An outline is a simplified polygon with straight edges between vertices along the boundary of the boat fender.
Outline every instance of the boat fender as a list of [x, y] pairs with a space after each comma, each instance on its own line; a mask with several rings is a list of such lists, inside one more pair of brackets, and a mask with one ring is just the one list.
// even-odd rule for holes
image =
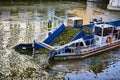
[[110, 43], [111, 41], [111, 37], [107, 37], [106, 42], [106, 43]]

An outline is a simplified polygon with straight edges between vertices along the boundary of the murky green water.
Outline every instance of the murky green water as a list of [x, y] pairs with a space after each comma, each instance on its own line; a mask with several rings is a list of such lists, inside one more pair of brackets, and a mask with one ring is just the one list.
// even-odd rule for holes
[[[61, 16], [65, 17], [66, 15], [71, 16], [78, 16], [75, 14], [66, 13], [70, 10], [72, 10], [76, 9], [81, 10], [81, 13], [79, 13], [83, 19], [85, 18], [89, 19], [94, 18], [98, 18], [102, 17], [104, 21], [110, 21], [119, 20], [120, 18], [120, 12], [118, 11], [110, 11], [106, 9], [106, 4], [87, 2], [88, 3], [82, 2], [78, 3], [74, 2], [46, 2], [42, 3], [38, 2], [39, 3], [26, 4], [22, 3], [18, 5], [18, 4], [6, 6], [7, 5], [2, 6], [1, 4], [0, 9], [0, 58], [0, 75], [1, 79], [2, 74], [7, 75], [4, 78], [10, 74], [12, 73], [9, 71], [15, 70], [19, 72], [22, 70], [20, 69], [26, 68], [27, 71], [29, 67], [40, 68], [40, 71], [37, 70], [38, 73], [37, 76], [44, 80], [63, 79], [63, 78], [67, 80], [119, 80], [120, 78], [120, 68], [119, 70], [120, 62], [120, 52], [119, 48], [113, 50], [107, 51], [101, 54], [97, 55], [81, 60], [77, 59], [78, 60], [58, 61], [54, 61], [51, 65], [50, 69], [43, 76], [44, 69], [41, 68], [43, 63], [44, 64], [47, 57], [47, 55], [36, 55], [34, 60], [31, 56], [25, 55], [23, 55], [13, 50], [12, 47], [20, 43], [25, 43], [32, 42], [34, 33], [35, 34], [41, 32], [43, 33], [47, 31], [46, 24], [45, 22], [52, 17], [53, 17], [53, 14], [60, 17]], [[54, 19], [54, 25], [55, 27], [59, 25], [55, 23], [63, 23], [61, 22], [55, 22], [58, 21]], [[43, 35], [38, 39], [45, 39], [44, 35]], [[34, 76], [28, 76], [31, 80]], [[38, 79], [40, 78], [36, 78], [34, 79]], [[54, 78], [49, 78], [52, 77]]]

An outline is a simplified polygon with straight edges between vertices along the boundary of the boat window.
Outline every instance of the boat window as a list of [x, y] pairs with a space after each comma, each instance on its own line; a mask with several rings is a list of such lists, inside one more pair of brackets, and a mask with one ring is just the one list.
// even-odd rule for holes
[[83, 42], [80, 42], [80, 46], [83, 47], [84, 46]]
[[103, 32], [103, 36], [106, 36], [112, 34], [112, 27], [108, 27], [110, 28], [104, 28]]
[[81, 47], [85, 46], [84, 45], [83, 42], [78, 42], [80, 43], [76, 43], [76, 47], [80, 46]]
[[75, 20], [74, 25], [75, 26], [79, 26], [83, 24], [83, 20]]
[[95, 34], [99, 36], [102, 36], [102, 28], [98, 27], [95, 27]]
[[67, 22], [67, 26], [73, 26], [73, 20], [69, 19]]

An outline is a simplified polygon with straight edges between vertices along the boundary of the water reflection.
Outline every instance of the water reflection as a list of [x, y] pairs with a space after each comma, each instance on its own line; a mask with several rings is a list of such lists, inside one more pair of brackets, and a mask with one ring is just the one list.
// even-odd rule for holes
[[3, 10], [5, 11], [1, 11], [1, 19], [4, 20], [9, 20], [10, 18], [10, 11], [9, 11]]
[[53, 62], [54, 66], [53, 64], [52, 69], [55, 70], [62, 71], [66, 73], [65, 78], [65, 80], [79, 80], [77, 79], [82, 80], [109, 80], [113, 79], [118, 80], [120, 79], [119, 75], [120, 77], [119, 71], [120, 73], [119, 65], [120, 67], [120, 54], [118, 54], [119, 52], [119, 48], [106, 52], [102, 53], [98, 55], [91, 57], [81, 60], [76, 59], [78, 60], [61, 61]]
[[0, 50], [3, 50], [3, 41], [4, 33], [2, 32], [3, 30], [2, 25], [0, 31], [0, 37], [1, 35], [0, 40]]
[[[106, 5], [108, 4], [100, 3], [95, 3], [87, 2], [87, 6], [86, 10], [88, 18], [89, 19], [94, 18], [98, 18], [98, 19], [102, 17], [104, 21], [112, 21], [120, 19], [118, 16], [119, 16], [119, 12], [117, 11], [111, 11], [107, 10], [107, 6]], [[114, 16], [114, 14], [115, 14], [115, 15]]]
[[120, 62], [116, 62], [115, 64], [111, 65], [106, 69], [105, 69], [101, 72], [99, 74], [95, 74], [91, 69], [91, 71], [83, 72], [83, 73], [76, 71], [77, 72], [68, 73], [66, 74], [65, 79], [68, 80], [79, 80], [77, 79], [82, 80], [112, 80], [110, 79], [115, 80], [119, 80], [120, 79], [119, 75], [120, 76], [119, 72], [120, 74], [119, 65], [120, 67]]

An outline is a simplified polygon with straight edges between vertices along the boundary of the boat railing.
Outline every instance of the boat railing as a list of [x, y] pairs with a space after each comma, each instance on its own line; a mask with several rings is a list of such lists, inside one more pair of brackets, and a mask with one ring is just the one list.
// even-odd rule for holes
[[84, 40], [87, 46], [90, 47], [96, 44], [93, 42], [97, 39], [96, 38], [92, 38], [90, 39]]
[[[60, 54], [63, 54], [67, 52], [65, 50], [69, 48], [70, 50], [69, 54], [70, 52], [72, 54], [76, 53], [80, 54], [81, 53], [86, 53], [90, 51], [92, 51], [92, 49], [95, 50], [103, 49], [104, 47], [99, 47], [101, 46], [96, 47], [98, 46], [95, 47], [95, 42], [96, 38], [91, 38], [89, 39], [84, 40], [85, 44], [86, 42], [86, 46], [82, 45], [84, 46], [80, 46], [80, 42], [74, 43], [73, 44], [66, 47], [60, 50]], [[120, 38], [120, 37], [119, 33], [118, 33], [113, 34], [118, 36], [116, 36], [116, 40], [119, 40]], [[106, 44], [105, 46], [104, 44], [105, 47], [110, 46], [110, 44]], [[64, 41], [59, 42], [62, 43], [64, 43]], [[112, 43], [111, 46], [112, 45], [113, 45]]]
[[113, 40], [117, 40], [120, 39], [120, 33], [118, 32], [113, 34], [114, 36], [113, 35]]
[[[95, 46], [94, 42], [95, 38], [90, 38], [92, 39], [88, 39], [83, 42], [89, 42], [89, 45], [88, 43], [87, 48], [85, 45], [81, 45], [81, 43], [79, 42], [73, 44], [68, 46], [69, 47], [63, 48], [65, 49], [60, 50], [60, 54], [64, 54], [66, 49], [70, 49], [70, 53], [73, 53], [71, 54], [75, 53], [79, 53], [84, 52], [80, 50], [82, 49], [86, 49], [93, 46], [94, 44]], [[89, 51], [87, 50], [83, 51], [85, 52]]]
[[69, 53], [75, 53], [76, 51], [77, 45], [76, 47], [77, 43], [75, 43], [70, 46], [69, 47], [69, 48], [71, 52]]

